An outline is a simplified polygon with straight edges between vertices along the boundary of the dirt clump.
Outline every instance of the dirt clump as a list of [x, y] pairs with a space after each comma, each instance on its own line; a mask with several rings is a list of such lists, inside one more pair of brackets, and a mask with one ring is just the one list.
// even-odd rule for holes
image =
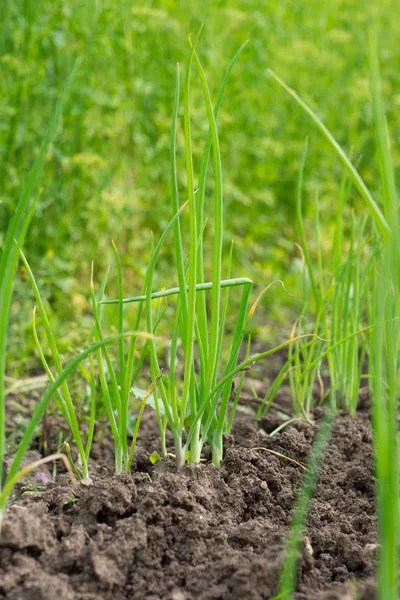
[[[112, 476], [102, 464], [92, 467], [92, 485], [73, 488], [66, 475], [62, 475], [44, 491], [25, 493], [7, 509], [0, 544], [0, 597], [15, 600], [145, 600], [267, 600], [276, 593], [290, 519], [303, 473], [299, 466], [280, 457], [252, 448], [265, 447], [305, 464], [318, 428], [297, 422], [271, 438], [267, 433], [272, 426], [266, 417], [258, 430], [246, 419], [241, 419], [226, 441], [224, 462], [219, 471], [210, 463], [188, 466], [178, 474], [172, 461], [164, 460], [152, 465], [147, 457], [155, 448], [143, 439], [138, 453], [137, 470], [132, 475]], [[333, 435], [322, 466], [303, 545], [295, 600], [350, 600], [355, 597], [365, 600], [375, 599], [373, 581], [377, 545], [374, 500], [374, 483], [371, 433], [368, 414], [361, 411], [353, 420], [343, 413], [337, 416]]]

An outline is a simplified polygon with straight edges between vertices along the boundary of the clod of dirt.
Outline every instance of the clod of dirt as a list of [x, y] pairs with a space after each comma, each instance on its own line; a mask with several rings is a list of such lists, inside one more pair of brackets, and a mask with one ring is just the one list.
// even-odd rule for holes
[[[276, 593], [290, 519], [303, 473], [300, 467], [278, 456], [251, 449], [262, 446], [302, 463], [306, 462], [317, 429], [301, 423], [294, 424], [272, 438], [242, 419], [227, 440], [224, 460], [220, 471], [211, 464], [191, 465], [178, 474], [173, 463], [166, 459], [151, 466], [147, 456], [154, 450], [154, 429], [149, 446], [144, 443], [138, 453], [140, 469], [148, 468], [150, 479], [144, 471], [118, 477], [104, 474], [104, 468], [92, 469], [92, 485], [72, 488], [66, 476], [59, 477], [57, 484], [39, 493], [24, 495], [6, 511], [0, 546], [0, 597], [15, 600], [145, 600], [266, 600]], [[375, 596], [372, 582], [376, 549], [372, 448], [368, 414], [359, 413], [353, 420], [343, 414], [337, 417], [335, 430], [322, 467], [303, 544], [295, 600], [354, 600], [357, 587], [359, 600], [372, 600]]]

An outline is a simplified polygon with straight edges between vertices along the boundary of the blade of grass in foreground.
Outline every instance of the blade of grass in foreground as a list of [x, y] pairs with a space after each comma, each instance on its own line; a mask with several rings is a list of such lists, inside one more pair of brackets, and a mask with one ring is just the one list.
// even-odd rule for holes
[[377, 327], [375, 331], [372, 350], [374, 374], [373, 385], [373, 422], [377, 483], [377, 502], [379, 535], [378, 584], [378, 595], [381, 600], [397, 600], [399, 589], [399, 549], [400, 531], [399, 508], [399, 482], [397, 437], [398, 365], [400, 338], [400, 331], [397, 320], [400, 315], [399, 292], [400, 244], [399, 238], [400, 228], [398, 217], [398, 200], [382, 95], [377, 37], [374, 30], [369, 35], [369, 54], [370, 78], [375, 126], [375, 131], [382, 182], [382, 193], [385, 215], [391, 226], [391, 236], [382, 254], [376, 284], [375, 299]]
[[314, 442], [310, 458], [307, 465], [307, 471], [304, 476], [303, 481], [294, 513], [292, 519], [286, 547], [286, 553], [281, 574], [279, 592], [275, 599], [290, 600], [293, 596], [295, 588], [298, 566], [305, 528], [321, 464], [333, 430], [334, 418], [334, 413], [328, 411], [323, 420], [319, 431]]
[[39, 153], [33, 165], [24, 188], [20, 196], [12, 219], [8, 227], [2, 255], [0, 261], [0, 491], [2, 483], [3, 462], [5, 449], [5, 386], [4, 382], [5, 372], [8, 325], [14, 278], [18, 262], [19, 249], [14, 240], [18, 241], [19, 245], [23, 244], [26, 232], [29, 226], [30, 221], [33, 216], [35, 202], [37, 198], [32, 201], [32, 196], [46, 157], [47, 151], [56, 134], [58, 126], [64, 105], [79, 66], [79, 61], [76, 61], [62, 93], [57, 102]]

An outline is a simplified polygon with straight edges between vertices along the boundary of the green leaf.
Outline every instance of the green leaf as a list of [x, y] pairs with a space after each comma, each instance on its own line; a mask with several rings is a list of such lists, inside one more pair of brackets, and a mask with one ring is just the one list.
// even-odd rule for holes
[[162, 460], [162, 458], [158, 453], [158, 452], [154, 450], [150, 455], [149, 458], [150, 462], [154, 465], [157, 462]]

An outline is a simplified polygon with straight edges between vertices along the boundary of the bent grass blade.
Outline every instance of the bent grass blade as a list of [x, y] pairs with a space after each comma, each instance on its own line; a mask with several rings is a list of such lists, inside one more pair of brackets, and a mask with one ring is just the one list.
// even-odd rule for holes
[[[235, 278], [233, 279], [221, 280], [220, 284], [221, 288], [236, 287], [246, 285], [253, 285], [253, 281], [248, 278]], [[180, 287], [175, 287], [169, 289], [151, 293], [150, 298], [152, 300], [166, 297], [180, 294]], [[212, 282], [206, 282], [196, 284], [196, 292], [203, 291], [212, 290]], [[123, 303], [134, 303], [146, 301], [146, 296], [143, 295], [123, 299]], [[100, 304], [118, 304], [118, 300], [106, 300], [98, 302]], [[186, 290], [189, 288], [186, 285]]]
[[390, 228], [385, 218], [364, 182], [359, 174], [342, 148], [315, 113], [300, 97], [296, 92], [292, 89], [270, 69], [266, 71], [302, 108], [305, 113], [309, 116], [333, 149], [347, 171], [355, 186], [358, 190], [361, 196], [367, 205], [376, 224], [383, 238], [388, 239], [390, 232]]

